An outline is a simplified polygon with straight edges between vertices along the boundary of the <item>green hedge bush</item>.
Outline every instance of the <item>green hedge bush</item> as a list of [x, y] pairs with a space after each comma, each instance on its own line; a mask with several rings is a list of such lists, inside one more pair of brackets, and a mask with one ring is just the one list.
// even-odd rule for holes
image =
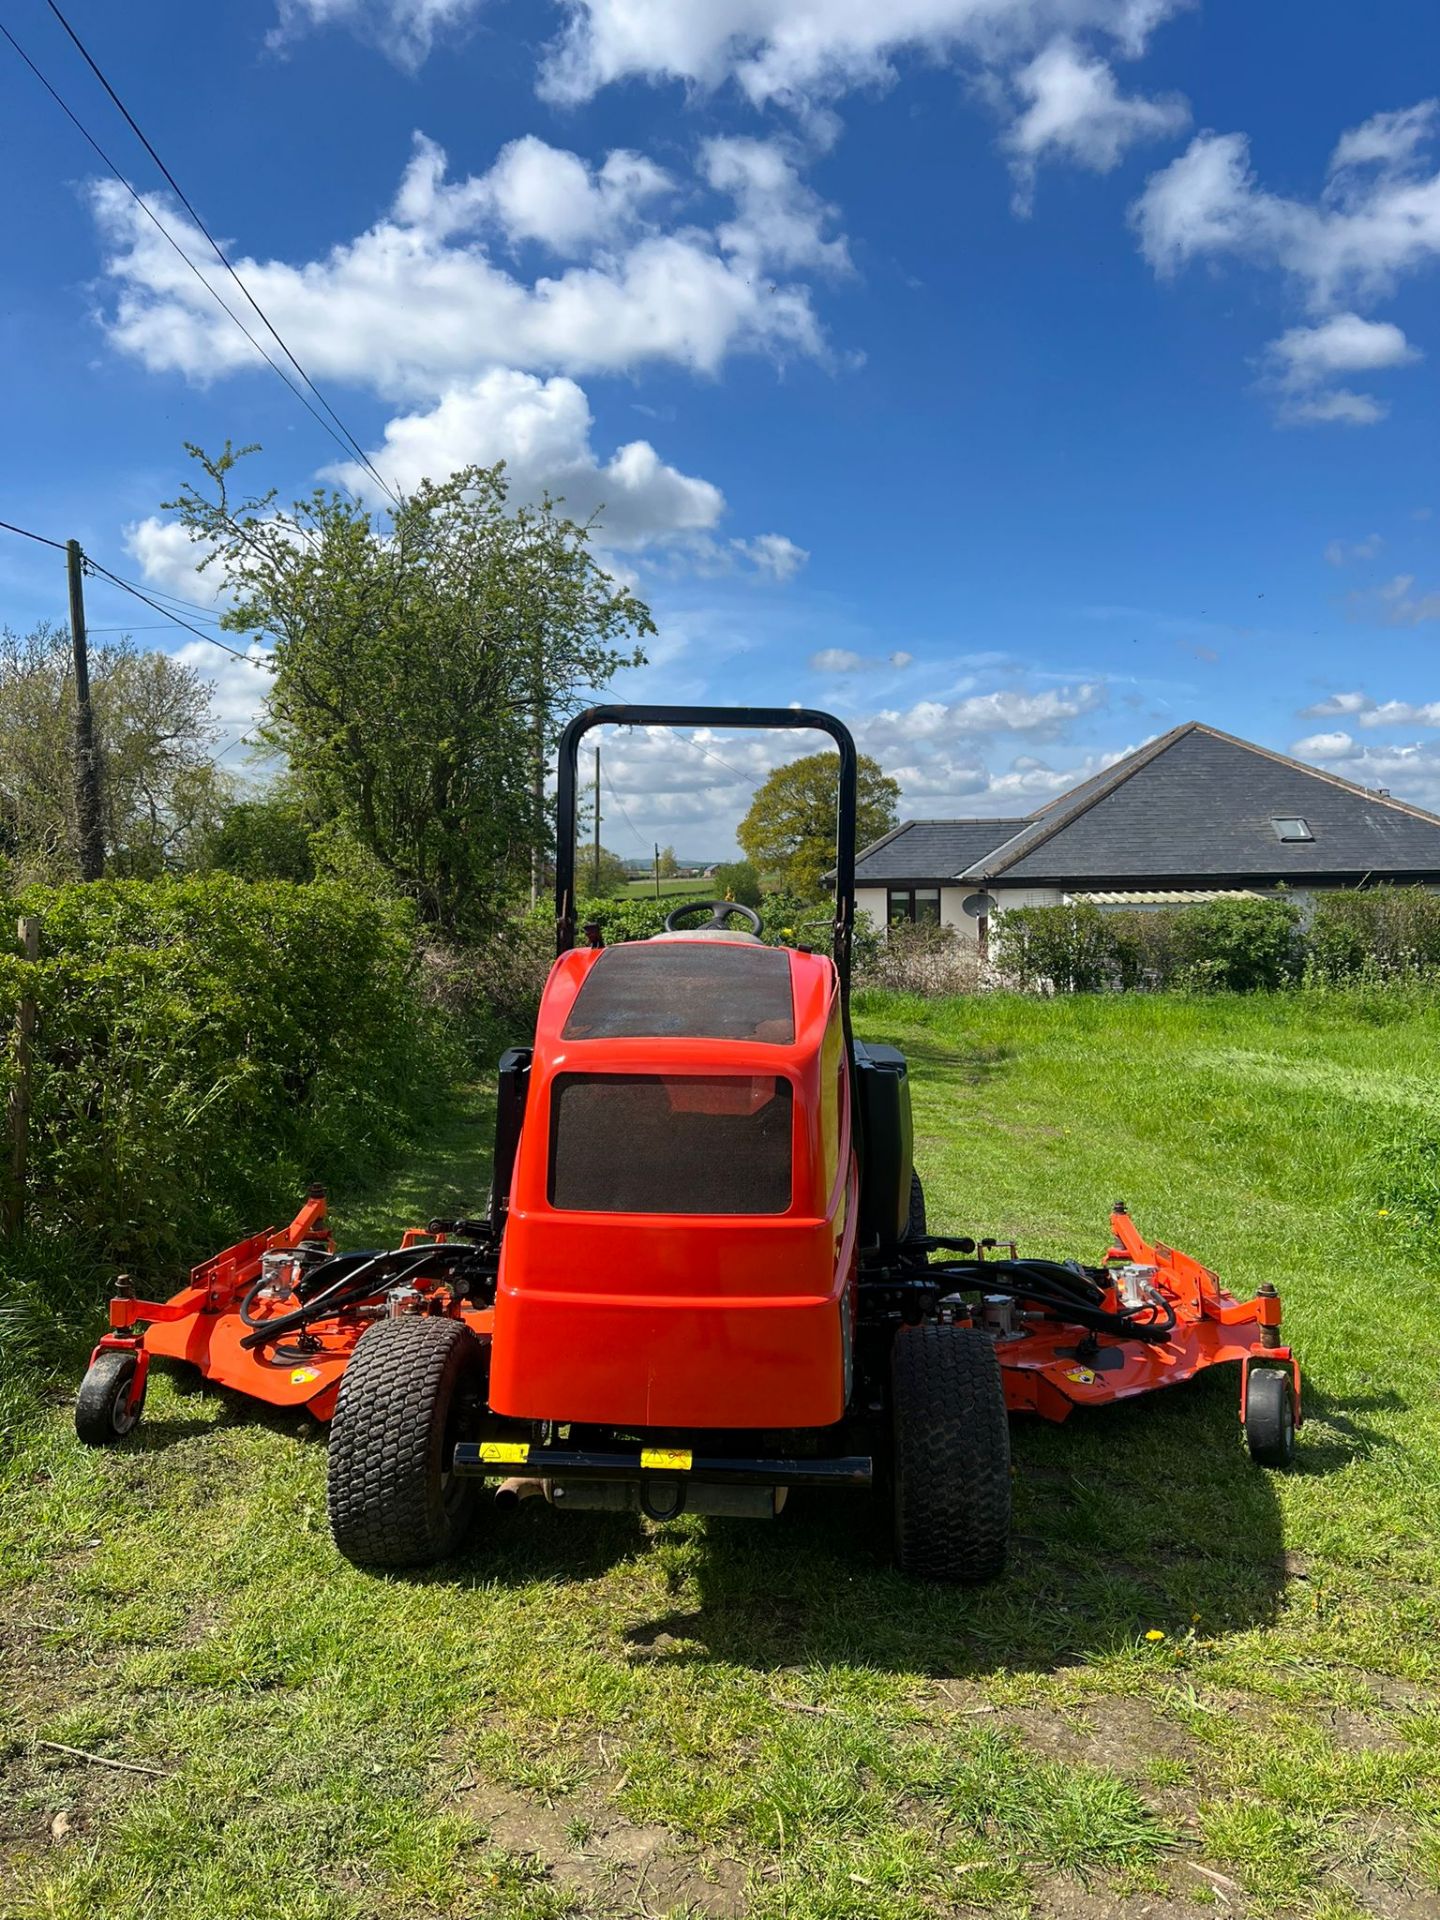
[[109, 882], [26, 891], [17, 906], [42, 918], [42, 956], [33, 968], [9, 957], [0, 971], [0, 1046], [8, 1051], [15, 1000], [27, 986], [38, 1004], [26, 1213], [28, 1232], [66, 1237], [144, 1273], [187, 1262], [216, 1242], [285, 1213], [310, 1180], [356, 1178], [392, 1152], [432, 1096], [443, 1096], [452, 1065], [440, 1021], [426, 1008], [417, 969], [414, 920], [406, 908], [332, 884], [252, 883], [216, 875], [178, 882]]
[[997, 916], [996, 951], [1001, 972], [1024, 990], [1082, 992], [1179, 988], [1238, 991], [1281, 988], [1300, 979], [1306, 955], [1298, 907], [1284, 899], [1216, 900], [1179, 909], [1106, 911], [1091, 903], [1015, 909]]

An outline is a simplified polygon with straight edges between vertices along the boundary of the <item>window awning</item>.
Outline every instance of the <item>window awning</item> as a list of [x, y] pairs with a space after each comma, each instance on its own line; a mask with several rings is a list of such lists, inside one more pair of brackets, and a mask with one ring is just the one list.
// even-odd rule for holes
[[1083, 902], [1100, 906], [1181, 906], [1203, 904], [1219, 900], [1256, 899], [1264, 897], [1253, 889], [1214, 889], [1210, 890], [1152, 890], [1073, 892], [1066, 895], [1066, 903]]

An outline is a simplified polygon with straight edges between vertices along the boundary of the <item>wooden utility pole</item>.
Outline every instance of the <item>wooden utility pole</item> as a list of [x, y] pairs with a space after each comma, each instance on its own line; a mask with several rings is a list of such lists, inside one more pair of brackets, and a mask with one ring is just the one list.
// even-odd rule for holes
[[[35, 997], [27, 992], [19, 1004], [14, 1037], [15, 1072], [9, 1098], [8, 1127], [8, 1180], [3, 1198], [3, 1227], [6, 1238], [15, 1238], [23, 1227], [27, 1171], [33, 1042], [37, 1013]], [[40, 956], [40, 922], [37, 916], [22, 916], [17, 926], [22, 957], [33, 964]]]
[[660, 852], [658, 843], [654, 843], [654, 872], [655, 896], [657, 900], [661, 897]]
[[75, 684], [74, 755], [74, 784], [81, 876], [84, 881], [100, 880], [104, 871], [104, 848], [100, 801], [99, 767], [95, 746], [89, 679], [83, 588], [83, 554], [78, 540], [67, 541], [67, 563]]
[[601, 849], [601, 811], [600, 802], [601, 758], [599, 746], [595, 750], [594, 801], [594, 892], [599, 897]]

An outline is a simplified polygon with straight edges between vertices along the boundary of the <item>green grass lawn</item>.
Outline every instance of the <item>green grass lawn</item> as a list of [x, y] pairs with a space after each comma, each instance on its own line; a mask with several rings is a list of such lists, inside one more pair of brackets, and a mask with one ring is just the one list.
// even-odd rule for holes
[[[1275, 1278], [1308, 1380], [1297, 1473], [1275, 1478], [1251, 1467], [1238, 1434], [1234, 1371], [1055, 1428], [1017, 1426], [1014, 1564], [1000, 1586], [971, 1594], [910, 1585], [888, 1566], [883, 1523], [851, 1496], [798, 1498], [775, 1525], [555, 1515], [537, 1501], [486, 1528], [462, 1562], [415, 1578], [369, 1576], [338, 1560], [325, 1530], [323, 1438], [293, 1418], [268, 1418], [182, 1378], [158, 1379], [134, 1442], [98, 1456], [77, 1446], [61, 1403], [13, 1450], [0, 1509], [0, 1914], [63, 1920], [184, 1920], [727, 1914], [790, 1920], [894, 1920], [975, 1910], [1069, 1920], [1279, 1913], [1415, 1920], [1440, 1914], [1440, 1295], [1400, 1185], [1434, 1163], [1405, 1142], [1436, 1140], [1440, 1008], [1401, 998], [908, 1002], [863, 995], [857, 1027], [909, 1050], [932, 1223], [1018, 1236], [1032, 1251], [1098, 1257], [1110, 1201], [1123, 1194], [1143, 1229], [1199, 1253], [1241, 1291]], [[386, 1192], [337, 1211], [341, 1232], [363, 1243], [483, 1192], [487, 1120], [457, 1111]]]
[[[674, 878], [661, 878], [659, 885], [661, 896], [672, 896], [709, 898], [715, 883], [701, 878]], [[644, 876], [625, 882], [625, 896], [633, 898], [655, 898], [655, 882], [653, 876]]]

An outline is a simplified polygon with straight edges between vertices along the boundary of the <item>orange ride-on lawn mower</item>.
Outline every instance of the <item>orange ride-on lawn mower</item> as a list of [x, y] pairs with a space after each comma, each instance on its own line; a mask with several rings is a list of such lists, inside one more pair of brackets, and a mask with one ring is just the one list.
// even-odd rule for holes
[[[929, 1234], [913, 1150], [906, 1062], [895, 1049], [852, 1040], [848, 999], [855, 892], [856, 754], [849, 731], [830, 715], [796, 710], [605, 707], [578, 716], [563, 736], [558, 767], [557, 958], [545, 986], [533, 1046], [501, 1058], [492, 1196], [485, 1218], [432, 1221], [389, 1251], [336, 1252], [317, 1190], [287, 1229], [258, 1234], [194, 1269], [189, 1286], [164, 1304], [119, 1296], [77, 1400], [77, 1431], [89, 1443], [116, 1440], [139, 1419], [151, 1356], [187, 1361], [223, 1386], [330, 1421], [328, 1513], [340, 1552], [368, 1566], [418, 1565], [451, 1553], [474, 1520], [487, 1481], [502, 1508], [534, 1494], [558, 1509], [776, 1516], [794, 1487], [886, 1490], [900, 1567], [922, 1577], [977, 1582], [1003, 1569], [1010, 1515], [1009, 1411], [1050, 1419], [1182, 1381], [1219, 1362], [1239, 1362], [1243, 1430], [1257, 1462], [1288, 1466], [1300, 1415], [1299, 1367], [1280, 1339], [1280, 1300], [1271, 1286], [1241, 1303], [1193, 1258], [1143, 1238], [1122, 1206], [1111, 1215], [1112, 1243], [1097, 1265], [1017, 1257], [1014, 1245]], [[576, 762], [581, 735], [598, 724], [823, 729], [840, 749], [834, 956], [761, 944], [759, 916], [733, 901], [686, 902], [651, 940], [575, 947]]]

